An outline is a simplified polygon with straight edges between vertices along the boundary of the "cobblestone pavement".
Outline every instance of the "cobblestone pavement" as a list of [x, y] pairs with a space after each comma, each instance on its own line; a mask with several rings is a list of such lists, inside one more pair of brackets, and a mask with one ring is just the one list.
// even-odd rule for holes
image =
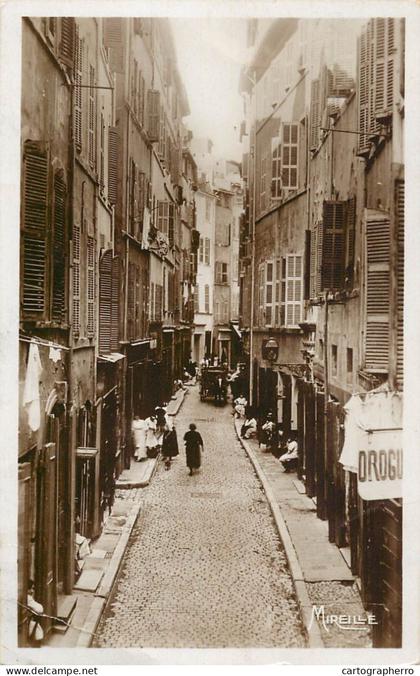
[[[130, 541], [113, 595], [97, 630], [96, 647], [164, 647], [185, 648], [262, 647], [305, 647], [305, 640], [286, 560], [266, 499], [251, 465], [235, 436], [231, 415], [231, 407], [217, 408], [211, 403], [200, 403], [197, 388], [192, 388], [176, 420], [180, 454], [168, 472], [161, 463], [150, 486], [138, 494], [133, 492], [133, 499], [142, 499], [144, 503]], [[182, 439], [190, 421], [195, 422], [204, 439], [204, 453], [201, 471], [190, 478], [185, 462]]]

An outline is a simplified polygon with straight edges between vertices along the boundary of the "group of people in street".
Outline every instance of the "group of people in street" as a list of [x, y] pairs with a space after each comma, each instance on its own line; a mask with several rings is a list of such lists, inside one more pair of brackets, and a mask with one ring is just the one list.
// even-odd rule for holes
[[[178, 440], [173, 418], [167, 413], [166, 405], [162, 405], [155, 408], [154, 413], [145, 419], [135, 416], [132, 425], [133, 442], [135, 450], [133, 459], [137, 462], [141, 462], [150, 458], [156, 458], [160, 452], [165, 463], [165, 469], [169, 471], [173, 459], [179, 455]], [[186, 460], [190, 475], [201, 467], [201, 455], [204, 445], [203, 440], [194, 423], [190, 423], [188, 432], [184, 436], [184, 441], [186, 452]]]
[[260, 450], [270, 450], [274, 456], [278, 458], [284, 472], [290, 472], [296, 469], [298, 458], [298, 447], [296, 439], [291, 435], [288, 436], [286, 442], [283, 438], [283, 431], [279, 429], [274, 419], [273, 413], [269, 410], [259, 427], [254, 411], [248, 404], [246, 397], [241, 393], [233, 402], [233, 415], [237, 418], [243, 419], [240, 433], [242, 438], [247, 439], [258, 438]]
[[134, 460], [140, 463], [148, 458], [156, 458], [160, 451], [165, 461], [166, 470], [170, 468], [172, 459], [179, 454], [177, 437], [173, 419], [168, 415], [166, 405], [162, 404], [161, 406], [157, 406], [154, 411], [149, 417], [142, 419], [138, 416], [135, 416], [132, 424], [132, 428], [134, 448]]

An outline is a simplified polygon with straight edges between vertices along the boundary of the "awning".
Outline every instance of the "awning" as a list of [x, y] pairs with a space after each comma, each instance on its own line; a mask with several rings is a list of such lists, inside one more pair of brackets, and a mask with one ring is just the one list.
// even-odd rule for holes
[[145, 345], [150, 343], [150, 339], [139, 339], [141, 340], [134, 341], [130, 343], [130, 347], [136, 347], [141, 345]]
[[126, 357], [122, 354], [117, 352], [114, 352], [107, 355], [99, 355], [99, 361], [102, 361], [111, 363], [115, 363]]

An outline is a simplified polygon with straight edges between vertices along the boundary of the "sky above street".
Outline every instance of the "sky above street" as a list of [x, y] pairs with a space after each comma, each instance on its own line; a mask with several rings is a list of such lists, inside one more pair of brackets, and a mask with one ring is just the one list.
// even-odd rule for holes
[[239, 128], [243, 115], [243, 104], [238, 89], [240, 71], [245, 59], [245, 40], [246, 20], [238, 18], [203, 18], [185, 19], [171, 18], [178, 58], [178, 64], [187, 92], [191, 114], [185, 121], [196, 137], [210, 137], [214, 143], [213, 154], [229, 159], [241, 161], [242, 151], [239, 142]]

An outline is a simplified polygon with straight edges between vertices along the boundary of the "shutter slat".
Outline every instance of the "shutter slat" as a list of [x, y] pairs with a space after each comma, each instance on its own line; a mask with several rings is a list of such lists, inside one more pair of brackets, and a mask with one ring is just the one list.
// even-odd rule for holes
[[75, 21], [73, 17], [63, 17], [61, 20], [61, 38], [59, 52], [60, 60], [70, 67], [73, 67], [75, 54]]
[[322, 254], [321, 283], [322, 289], [341, 289], [344, 284], [344, 263], [345, 245], [344, 235], [346, 212], [346, 202], [342, 201], [324, 201], [323, 208], [323, 235]]
[[111, 300], [111, 351], [118, 351], [119, 347], [119, 274], [120, 270], [119, 265], [119, 257], [114, 257], [112, 261], [112, 277]]
[[397, 181], [396, 186], [396, 197], [395, 201], [396, 205], [397, 247], [397, 386], [402, 389], [404, 383], [403, 379], [404, 359], [404, 231], [405, 215], [404, 211], [405, 207], [405, 188], [404, 181]]
[[99, 266], [99, 351], [104, 354], [111, 352], [111, 301], [112, 279], [112, 250], [107, 250], [102, 255]]

